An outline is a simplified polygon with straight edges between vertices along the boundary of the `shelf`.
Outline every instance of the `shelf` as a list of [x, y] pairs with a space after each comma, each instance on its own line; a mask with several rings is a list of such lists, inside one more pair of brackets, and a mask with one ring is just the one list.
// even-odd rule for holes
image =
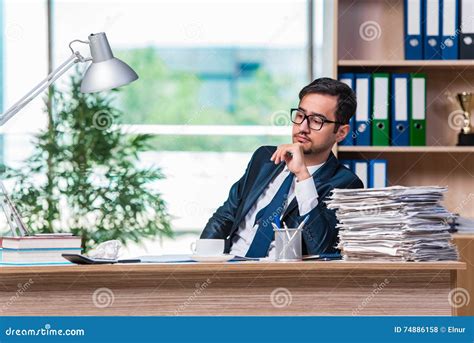
[[338, 60], [338, 67], [351, 67], [355, 68], [376, 67], [391, 67], [395, 68], [400, 67], [408, 68], [429, 69], [465, 69], [474, 68], [474, 60]]
[[386, 153], [474, 153], [474, 146], [427, 146], [409, 147], [387, 146], [338, 146], [338, 152], [348, 152], [361, 153], [365, 152]]

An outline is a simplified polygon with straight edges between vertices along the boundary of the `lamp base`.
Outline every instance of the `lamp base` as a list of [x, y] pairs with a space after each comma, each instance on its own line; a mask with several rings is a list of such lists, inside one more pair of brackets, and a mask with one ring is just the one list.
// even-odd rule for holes
[[474, 146], [474, 133], [465, 134], [461, 132], [458, 136], [458, 146]]

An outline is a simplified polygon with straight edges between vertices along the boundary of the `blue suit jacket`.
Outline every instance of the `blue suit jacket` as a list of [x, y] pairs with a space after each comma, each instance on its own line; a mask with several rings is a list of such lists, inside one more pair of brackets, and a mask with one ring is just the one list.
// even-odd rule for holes
[[[232, 239], [238, 229], [239, 225], [258, 198], [276, 175], [283, 170], [285, 162], [276, 165], [270, 159], [277, 148], [274, 146], [262, 146], [255, 151], [243, 176], [231, 187], [228, 198], [216, 211], [209, 220], [201, 234], [201, 238], [226, 239], [225, 252], [229, 252], [232, 243]], [[331, 151], [326, 163], [312, 175], [319, 195], [318, 204], [309, 214], [309, 219], [303, 230], [303, 254], [315, 254], [336, 252], [338, 231], [335, 226], [337, 221], [334, 210], [326, 208], [325, 200], [333, 188], [362, 188], [363, 184], [356, 175], [340, 163]], [[285, 210], [282, 220], [290, 227], [296, 227], [306, 216], [300, 216], [297, 202], [295, 197]]]

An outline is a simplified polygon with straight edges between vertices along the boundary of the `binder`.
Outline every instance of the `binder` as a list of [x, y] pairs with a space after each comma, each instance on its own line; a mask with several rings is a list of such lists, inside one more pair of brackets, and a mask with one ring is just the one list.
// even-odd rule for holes
[[434, 60], [441, 59], [440, 42], [440, 0], [424, 0], [425, 26], [424, 49], [424, 60]]
[[419, 60], [423, 59], [423, 48], [424, 40], [422, 18], [424, 18], [422, 2], [424, 0], [404, 0], [404, 35], [405, 59], [410, 60]]
[[355, 82], [357, 103], [357, 107], [355, 117], [355, 145], [365, 145], [367, 146], [371, 144], [371, 129], [370, 125], [371, 117], [370, 113], [371, 105], [371, 74], [355, 74]]
[[409, 95], [410, 109], [410, 130], [409, 128], [410, 142], [410, 146], [422, 146], [426, 145], [426, 75], [422, 74], [410, 73], [410, 91]]
[[391, 105], [391, 142], [393, 146], [410, 146], [409, 125], [409, 120], [408, 116], [409, 112], [409, 74], [392, 74], [392, 83], [391, 90], [392, 88]]
[[441, 30], [442, 34], [441, 43], [441, 57], [446, 60], [455, 59], [459, 59], [458, 48], [459, 20], [458, 11], [459, 13], [459, 6], [458, 0], [441, 0]]
[[[352, 116], [349, 122], [349, 132], [343, 141], [339, 142], [339, 145], [348, 146], [353, 146], [354, 144], [354, 137], [355, 135], [353, 131], [354, 131], [354, 116]], [[339, 80], [347, 85], [352, 89], [355, 91], [354, 73], [345, 73], [339, 75]]]
[[377, 146], [388, 146], [390, 142], [389, 125], [389, 85], [390, 75], [387, 73], [374, 73], [372, 76], [373, 83], [372, 84], [373, 93], [372, 100], [373, 98], [372, 117], [373, 118], [372, 125], [372, 145]]
[[368, 167], [368, 162], [364, 160], [354, 160], [353, 163], [354, 168], [354, 172], [359, 178], [362, 182], [364, 186], [364, 188], [367, 188], [369, 184], [369, 180], [368, 178], [369, 174]]
[[369, 188], [376, 188], [387, 187], [387, 160], [375, 159], [377, 160], [369, 160]]
[[352, 160], [348, 160], [340, 159], [339, 162], [347, 168], [352, 171], [354, 171], [353, 166], [353, 162]]
[[474, 59], [474, 0], [461, 0], [460, 10], [461, 18], [461, 28], [459, 46], [460, 44], [460, 59]]

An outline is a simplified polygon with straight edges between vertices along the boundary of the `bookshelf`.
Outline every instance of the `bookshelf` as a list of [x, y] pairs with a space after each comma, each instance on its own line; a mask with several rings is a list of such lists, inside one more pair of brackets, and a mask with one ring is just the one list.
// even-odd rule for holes
[[417, 146], [413, 147], [395, 146], [341, 146], [337, 148], [339, 152], [360, 152], [389, 153], [474, 153], [474, 147], [459, 146]]
[[335, 42], [333, 67], [334, 79], [339, 73], [350, 72], [370, 73], [377, 72], [399, 73], [406, 72], [424, 72], [427, 76], [426, 146], [409, 147], [355, 146], [339, 146], [335, 148], [340, 159], [386, 159], [388, 164], [388, 184], [409, 186], [422, 185], [435, 185], [448, 186], [444, 204], [449, 210], [468, 217], [474, 217], [474, 147], [456, 147], [458, 131], [448, 125], [449, 114], [459, 109], [453, 97], [457, 93], [463, 91], [474, 91], [474, 60], [404, 60], [403, 1], [365, 0], [337, 0], [334, 4], [334, 18], [336, 23], [334, 28]]
[[474, 69], [474, 60], [338, 60], [338, 66], [341, 67], [361, 68], [382, 67], [380, 68], [391, 67], [396, 68], [400, 67], [411, 70], [415, 69], [417, 70], [434, 69], [438, 70], [442, 69], [455, 70], [461, 70]]

